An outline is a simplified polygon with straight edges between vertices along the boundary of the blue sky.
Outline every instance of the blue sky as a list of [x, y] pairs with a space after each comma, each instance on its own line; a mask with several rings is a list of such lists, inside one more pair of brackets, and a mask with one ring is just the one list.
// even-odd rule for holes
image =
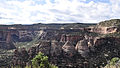
[[118, 20], [120, 17], [120, 0], [0, 0], [0, 24], [25, 24], [42, 23], [77, 23], [75, 22], [80, 23], [97, 23], [104, 20], [115, 19], [117, 18]]

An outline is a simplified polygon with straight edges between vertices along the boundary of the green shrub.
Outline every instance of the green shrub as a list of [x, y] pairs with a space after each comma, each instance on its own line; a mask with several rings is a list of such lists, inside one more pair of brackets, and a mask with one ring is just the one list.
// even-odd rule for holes
[[33, 68], [59, 68], [55, 66], [50, 64], [48, 61], [48, 57], [46, 56], [44, 56], [44, 54], [40, 52], [39, 54], [35, 56], [36, 57], [32, 59], [32, 64]]
[[112, 58], [110, 62], [111, 65], [115, 65], [120, 59], [120, 58], [116, 57], [114, 58]]
[[120, 58], [116, 57], [115, 57], [110, 60], [110, 62], [103, 68], [120, 68]]

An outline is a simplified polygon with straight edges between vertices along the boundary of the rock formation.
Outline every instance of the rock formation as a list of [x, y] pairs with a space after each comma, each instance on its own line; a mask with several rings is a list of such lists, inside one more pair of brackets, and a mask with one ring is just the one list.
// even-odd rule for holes
[[[98, 26], [96, 27], [91, 27], [87, 29], [88, 31], [98, 33], [103, 34], [115, 33], [116, 32], [119, 30], [118, 27], [114, 26], [105, 27], [103, 26]], [[88, 30], [88, 29], [89, 29], [90, 30]]]
[[75, 49], [75, 47], [71, 42], [67, 41], [62, 47], [62, 48], [66, 55], [67, 53], [68, 55], [69, 56], [74, 56], [76, 52]]
[[112, 20], [108, 20], [100, 22], [95, 26], [90, 27], [92, 26], [85, 28], [85, 30], [92, 32], [103, 34], [107, 34], [114, 33], [120, 31], [120, 19], [110, 19]]
[[61, 47], [62, 43], [56, 41], [52, 41], [51, 44], [51, 51], [50, 49], [51, 56], [59, 56], [62, 52], [62, 45]]
[[78, 41], [83, 39], [83, 36], [77, 35], [68, 35], [62, 34], [61, 37], [60, 41], [63, 42], [69, 41], [74, 42], [78, 42]]
[[79, 41], [76, 46], [75, 48], [79, 54], [81, 54], [82, 57], [88, 57], [89, 50], [88, 45], [88, 41], [84, 39], [84, 40]]
[[45, 55], [49, 55], [50, 53], [51, 46], [51, 42], [49, 41], [44, 41], [40, 42], [40, 43], [38, 47], [40, 52], [44, 53]]
[[[120, 38], [114, 37], [105, 37], [103, 36], [107, 34], [119, 32], [119, 27], [120, 25], [115, 25], [115, 24], [108, 26], [103, 26], [100, 24], [99, 24], [95, 26], [88, 27], [76, 28], [75, 25], [73, 29], [71, 24], [68, 26], [66, 24], [60, 25], [44, 25], [40, 24], [38, 25], [29, 25], [27, 26], [17, 25], [13, 27], [14, 26], [8, 26], [5, 28], [0, 27], [1, 29], [5, 29], [0, 31], [0, 49], [14, 49], [16, 48], [14, 44], [13, 43], [19, 42], [23, 42], [27, 41], [29, 44], [29, 41], [35, 42], [34, 41], [34, 37], [37, 37], [36, 41], [37, 40], [36, 44], [33, 44], [28, 51], [24, 48], [20, 49], [16, 49], [13, 54], [13, 58], [12, 65], [20, 65], [24, 67], [25, 65], [30, 63], [31, 65], [31, 61], [30, 60], [35, 57], [36, 53], [37, 55], [39, 51], [43, 53], [47, 56], [49, 57], [49, 62], [56, 65], [60, 68], [94, 68], [98, 67], [99, 68], [102, 66], [104, 67], [107, 63], [107, 60], [109, 60], [113, 57], [120, 57]], [[115, 23], [119, 24], [119, 20], [115, 21], [111, 21], [111, 23], [115, 22]], [[59, 29], [63, 26], [67, 26], [67, 27], [61, 29]], [[94, 35], [95, 32], [97, 35], [97, 37], [95, 36]], [[101, 36], [99, 35], [104, 34]], [[104, 24], [106, 23], [101, 23]], [[78, 23], [77, 26], [78, 27]], [[53, 28], [54, 27], [56, 28]]]
[[[88, 44], [86, 39], [80, 41], [76, 44], [76, 48], [71, 42], [67, 42], [62, 46], [63, 42], [62, 44], [58, 44], [58, 42], [54, 41], [47, 41], [41, 42], [39, 46], [33, 47], [29, 49], [28, 54], [24, 49], [24, 48], [20, 51], [15, 50], [14, 55], [14, 63], [21, 64], [22, 64], [27, 61], [29, 59], [29, 60], [33, 58], [38, 52], [42, 52], [46, 55], [48, 55], [50, 63], [54, 64], [60, 67], [61, 68], [66, 68], [71, 67], [78, 68], [83, 67], [87, 68], [91, 67], [93, 68], [100, 67], [102, 65], [104, 66], [105, 65], [107, 61], [105, 61], [110, 59], [110, 58], [115, 56], [119, 56], [120, 55], [119, 51], [120, 53], [119, 47], [120, 41], [119, 43], [120, 39], [118, 38], [112, 38], [108, 37], [110, 38], [100, 38], [94, 43], [101, 42], [103, 43], [99, 43], [99, 45], [94, 46], [95, 50], [96, 51], [92, 52], [89, 49]], [[21, 59], [23, 60], [18, 60], [22, 57], [24, 57], [24, 58]], [[27, 56], [30, 57], [27, 59]], [[25, 56], [26, 58], [26, 61], [25, 62]], [[38, 48], [39, 50], [39, 51], [37, 50]], [[114, 40], [116, 41], [111, 41]], [[108, 59], [105, 59], [106, 58]]]

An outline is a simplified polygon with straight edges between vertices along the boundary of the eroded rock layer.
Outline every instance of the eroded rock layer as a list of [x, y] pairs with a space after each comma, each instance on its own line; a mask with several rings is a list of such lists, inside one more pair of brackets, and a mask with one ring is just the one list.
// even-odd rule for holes
[[[120, 38], [108, 37], [106, 38], [100, 38], [96, 40], [97, 39], [92, 40], [96, 43], [92, 45], [94, 50], [93, 51], [89, 45], [88, 47], [88, 42], [87, 40], [89, 39], [85, 39], [78, 41], [79, 42], [75, 45], [71, 42], [68, 41], [64, 43], [65, 42], [60, 42], [62, 43], [55, 41], [47, 41], [41, 42], [38, 46], [34, 47], [33, 47], [30, 49], [29, 50], [26, 54], [27, 55], [22, 55], [24, 56], [28, 55], [29, 59], [26, 60], [29, 60], [35, 56], [38, 52], [41, 52], [48, 56], [49, 58], [50, 63], [57, 65], [60, 68], [78, 68], [86, 66], [84, 67], [87, 68], [93, 68], [100, 67], [106, 65], [107, 61], [108, 60], [112, 58], [112, 57], [116, 57], [116, 56], [120, 57], [120, 52], [119, 54], [120, 50], [119, 46], [120, 44]], [[18, 57], [14, 56], [15, 59], [13, 60], [17, 59], [15, 60], [20, 59], [18, 58], [23, 56], [19, 55], [19, 51], [17, 54], [16, 52], [16, 50], [14, 54], [16, 55], [16, 54], [20, 56]], [[28, 63], [28, 61], [22, 61], [21, 59], [21, 63]], [[17, 60], [16, 63], [18, 63]], [[20, 52], [23, 54], [21, 51]]]
[[[107, 60], [109, 60], [114, 57], [120, 57], [120, 37], [116, 37], [112, 36], [110, 37], [106, 37], [103, 35], [119, 33], [117, 34], [119, 34], [120, 30], [119, 22], [120, 20], [115, 20], [109, 22], [111, 23], [115, 23], [114, 24], [107, 26], [104, 22], [108, 22], [107, 23], [110, 21], [107, 21], [102, 22], [99, 24], [95, 26], [90, 26], [84, 25], [84, 28], [82, 25], [84, 24], [74, 24], [74, 27], [73, 25], [63, 24], [43, 24], [25, 25], [13, 25], [5, 27], [3, 26], [0, 27], [0, 49], [15, 49], [14, 53], [12, 57], [12, 62], [10, 63], [14, 66], [15, 65], [20, 65], [24, 68], [27, 65], [31, 65], [31, 61], [29, 60], [33, 59], [39, 52], [45, 53], [44, 54], [49, 57], [49, 62], [59, 67], [60, 68], [94, 68], [99, 67], [97, 68], [103, 67], [107, 64]], [[32, 47], [27, 48], [16, 48], [17, 45], [14, 45], [19, 42], [26, 42], [28, 43], [23, 46], [27, 46], [28, 44], [32, 44]]]

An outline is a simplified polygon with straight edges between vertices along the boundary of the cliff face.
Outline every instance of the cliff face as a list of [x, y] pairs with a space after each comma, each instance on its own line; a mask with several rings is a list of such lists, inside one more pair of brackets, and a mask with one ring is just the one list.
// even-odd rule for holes
[[[12, 49], [15, 48], [15, 44], [16, 42], [29, 42], [32, 41], [33, 39], [36, 35], [40, 34], [40, 32], [41, 30], [29, 30], [29, 29], [21, 28], [21, 29], [20, 28], [13, 28], [13, 27], [10, 28], [9, 26], [8, 28], [2, 28], [2, 27], [0, 27], [1, 29], [0, 29], [0, 49], [4, 48], [4, 49], [8, 49], [9, 48], [9, 49]], [[1, 45], [2, 43], [3, 45]], [[10, 45], [8, 45], [9, 43]], [[40, 35], [39, 36], [40, 36]], [[4, 46], [3, 45], [4, 45]], [[9, 47], [8, 46], [9, 46]], [[13, 46], [14, 46], [14, 47]], [[7, 47], [8, 47], [8, 48]]]
[[[84, 39], [84, 40], [79, 41], [76, 46], [76, 49], [79, 54], [81, 54], [82, 57], [89, 57], [88, 54], [90, 51], [88, 45], [88, 41]], [[92, 46], [93, 46], [93, 45], [92, 44]]]
[[76, 42], [84, 38], [83, 36], [77, 35], [68, 35], [62, 34], [61, 37], [60, 41], [63, 42], [69, 41], [74, 42]]
[[[111, 59], [111, 58], [116, 56], [120, 57], [120, 47], [119, 49], [120, 42], [120, 38], [112, 37], [100, 37], [99, 34], [103, 34], [104, 35], [119, 32], [119, 25], [115, 25], [115, 24], [108, 26], [104, 26], [100, 24], [89, 27], [88, 25], [85, 27], [79, 27], [78, 23], [76, 28], [75, 24], [74, 23], [74, 28], [72, 24], [70, 25], [65, 24], [55, 25], [51, 24], [51, 25], [40, 24], [36, 25], [35, 24], [33, 25], [26, 26], [20, 25], [8, 26], [4, 28], [2, 27], [0, 27], [1, 28], [0, 33], [0, 49], [15, 49], [17, 45], [13, 45], [17, 42], [27, 42], [27, 44], [23, 46], [26, 46], [34, 42], [35, 43], [31, 45], [34, 46], [29, 48], [31, 49], [26, 50], [27, 46], [26, 48], [18, 49], [17, 48], [14, 52], [12, 64], [15, 65], [20, 65], [24, 66], [28, 64], [32, 64], [30, 60], [35, 57], [36, 54], [38, 54], [38, 52], [41, 52], [48, 56], [49, 58], [50, 63], [54, 64], [61, 68], [91, 68], [89, 67], [94, 68], [104, 66], [107, 62], [107, 60]], [[119, 21], [111, 21], [111, 23], [114, 22], [119, 23]], [[103, 25], [103, 22], [102, 23]], [[53, 28], [54, 27], [56, 28]], [[78, 27], [80, 28], [77, 28]], [[36, 37], [38, 38], [35, 38]], [[36, 40], [38, 41], [35, 41]]]
[[114, 33], [120, 31], [120, 19], [111, 19], [113, 20], [108, 20], [100, 22], [95, 26], [90, 27], [86, 27], [86, 31], [87, 29], [88, 31], [102, 34], [107, 34]]
[[[39, 38], [39, 39], [44, 40], [54, 40], [64, 42], [62, 41], [66, 42], [67, 41], [76, 42], [82, 39], [83, 39], [82, 33], [83, 34], [87, 31], [84, 31], [84, 26], [86, 27], [90, 25], [86, 24], [38, 24], [28, 25], [24, 25], [18, 24], [20, 25], [0, 25], [0, 42], [10, 43], [23, 42], [29, 42], [35, 39], [33, 38], [36, 36], [40, 37]], [[65, 27], [65, 29], [62, 29], [60, 28]], [[80, 27], [78, 29], [78, 26], [82, 26]], [[73, 25], [75, 26], [72, 26]], [[66, 36], [63, 36], [64, 35]]]
[[[88, 40], [87, 42], [88, 38], [87, 40], [83, 40], [79, 41], [76, 45], [73, 45], [73, 43], [67, 41], [66, 43], [59, 43], [56, 41], [47, 41], [41, 42], [38, 46], [30, 48], [28, 52], [28, 53], [29, 54], [25, 53], [24, 54], [23, 56], [27, 55], [28, 55], [29, 59], [29, 61], [33, 57], [39, 52], [41, 52], [48, 56], [49, 58], [50, 63], [54, 64], [61, 68], [78, 68], [86, 66], [85, 67], [85, 68], [89, 68], [91, 66], [93, 68], [94, 68], [106, 65], [107, 61], [108, 60], [112, 58], [112, 57], [119, 56], [120, 58], [120, 53], [119, 55], [120, 50], [119, 48], [120, 42], [120, 38], [109, 37], [107, 38], [100, 38], [95, 41], [94, 39], [95, 44], [91, 46], [95, 47], [94, 48], [94, 51], [90, 49], [92, 48], [88, 46]], [[18, 57], [14, 56], [14, 61], [16, 61], [16, 63], [18, 63], [17, 60], [20, 57], [22, 57], [19, 53], [19, 52], [17, 53], [16, 54], [16, 50], [14, 54], [15, 55], [19, 55]], [[23, 60], [25, 61], [20, 60], [22, 64], [24, 61], [24, 63], [28, 63], [28, 61]], [[23, 54], [21, 51], [20, 52], [20, 53], [22, 53]], [[28, 60], [27, 58], [26, 60]], [[116, 41], [113, 41], [114, 40]]]
[[16, 48], [11, 39], [11, 32], [9, 31], [0, 31], [0, 49], [12, 49]]
[[89, 30], [87, 31], [98, 33], [103, 34], [107, 34], [114, 33], [119, 31], [119, 27], [114, 26], [106, 27], [102, 26], [99, 26], [95, 27], [90, 27], [86, 28]]

